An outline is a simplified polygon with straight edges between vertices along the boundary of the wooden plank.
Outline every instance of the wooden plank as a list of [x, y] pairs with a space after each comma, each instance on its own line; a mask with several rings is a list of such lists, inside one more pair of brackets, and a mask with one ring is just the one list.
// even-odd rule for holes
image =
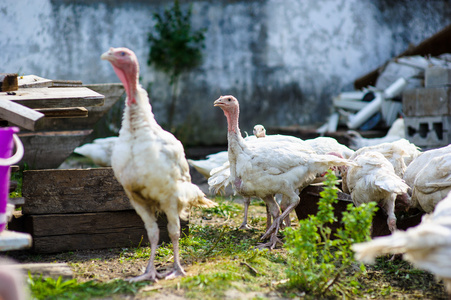
[[[116, 247], [135, 247], [140, 244], [145, 245], [148, 241], [147, 233], [145, 229], [142, 221], [135, 211], [126, 211], [103, 213], [67, 214], [39, 215], [23, 215], [19, 212], [15, 212], [13, 220], [8, 224], [9, 228], [19, 231], [20, 230], [31, 234], [33, 238], [33, 251], [43, 253], [50, 253], [83, 249], [100, 249]], [[165, 242], [169, 244], [170, 240], [167, 228], [167, 219], [164, 214], [160, 214], [157, 221], [160, 231], [160, 236], [159, 243]], [[189, 235], [189, 221], [180, 220], [182, 236]]]
[[73, 130], [92, 129], [95, 125], [113, 106], [116, 102], [120, 100], [123, 94], [125, 93], [123, 85], [120, 83], [114, 83], [110, 84], [95, 84], [85, 85], [85, 87], [105, 96], [104, 102], [104, 106], [99, 106], [87, 107], [88, 113], [88, 117], [82, 119], [78, 118], [66, 119], [45, 118], [39, 121], [37, 126], [37, 130]]
[[12, 204], [17, 207], [18, 206], [22, 206], [25, 202], [25, 198], [21, 197], [17, 197], [13, 198], [8, 198], [8, 203]]
[[[33, 239], [33, 244], [32, 251], [39, 253], [52, 253], [75, 250], [96, 249], [101, 249], [131, 247], [145, 246], [149, 244], [147, 233], [144, 228], [128, 228], [124, 229], [117, 229], [107, 233], [76, 234], [68, 235], [53, 236], [37, 237]], [[160, 244], [162, 241], [170, 243], [170, 240], [166, 231], [160, 230]]]
[[70, 87], [66, 88], [31, 88], [21, 89], [14, 93], [16, 95], [9, 95], [6, 93], [0, 93], [0, 100], [9, 100], [30, 108], [52, 108], [75, 107], [79, 107], [100, 106], [104, 104], [104, 96], [85, 87]]
[[44, 114], [19, 104], [6, 100], [0, 100], [0, 118], [5, 120], [17, 126], [30, 130], [34, 131], [38, 120], [44, 117]]
[[[320, 192], [323, 191], [323, 186], [309, 185], [300, 192], [301, 204], [294, 209], [299, 220], [306, 219], [310, 215], [316, 215], [318, 211], [318, 207], [317, 204], [320, 198]], [[328, 225], [332, 231], [332, 235], [337, 232], [337, 229], [343, 227], [342, 216], [343, 212], [348, 210], [347, 209], [348, 204], [353, 203], [351, 196], [345, 193], [339, 192], [337, 194], [338, 202], [333, 204], [334, 210], [334, 214], [338, 221]], [[387, 221], [387, 215], [380, 207], [373, 218], [371, 233], [371, 237], [383, 236], [391, 234], [388, 228]], [[421, 221], [421, 217], [424, 213], [417, 211], [413, 211], [406, 215], [402, 218], [398, 218], [397, 223], [397, 229], [405, 230], [410, 227], [418, 225]]]
[[0, 92], [18, 91], [18, 81], [17, 74], [7, 73], [0, 73]]
[[21, 271], [26, 274], [30, 273], [35, 276], [50, 277], [56, 279], [61, 276], [64, 279], [71, 279], [74, 275], [71, 267], [66, 263], [30, 263], [28, 264], [13, 264], [6, 266], [13, 270], [17, 270]]
[[[78, 234], [105, 234], [118, 231], [121, 232], [125, 230], [136, 228], [145, 230], [143, 221], [134, 209], [126, 211], [104, 212], [92, 213], [60, 214], [34, 215], [24, 215], [24, 227], [26, 232], [30, 233], [33, 237], [50, 236], [56, 236]], [[163, 233], [162, 236], [168, 235], [167, 230], [167, 217], [163, 214], [159, 214], [157, 222], [160, 229]], [[180, 220], [182, 229], [188, 227], [188, 221]]]
[[50, 108], [36, 109], [36, 111], [43, 113], [45, 116], [45, 118], [84, 118], [88, 117], [88, 111], [86, 108], [82, 107], [74, 107], [70, 108]]
[[86, 136], [90, 134], [93, 130], [77, 130], [73, 131], [60, 131], [38, 132], [20, 132], [18, 135], [24, 146], [24, 156], [19, 164], [22, 166], [26, 163], [29, 169], [51, 169], [59, 167], [64, 161], [73, 151], [77, 147], [82, 143]]
[[117, 230], [109, 233], [93, 234], [78, 234], [58, 236], [36, 237], [33, 241], [32, 251], [39, 253], [53, 253], [76, 250], [99, 249], [125, 247], [136, 247], [141, 244], [145, 245], [149, 242], [144, 228], [127, 228], [129, 229]]
[[26, 202], [22, 209], [24, 214], [48, 214], [71, 213], [96, 212], [116, 211], [133, 209], [122, 187], [115, 178], [111, 168], [98, 168], [94, 169], [52, 170], [38, 170], [24, 171], [23, 178], [22, 195], [26, 198]]
[[[29, 215], [25, 215], [25, 227], [27, 232], [33, 235], [33, 237], [44, 236], [79, 234], [110, 233], [116, 230], [124, 230], [128, 228], [140, 228], [144, 229], [144, 223], [134, 210], [127, 210], [129, 211], [89, 213], [63, 214]], [[166, 226], [165, 219], [158, 222]]]
[[30, 235], [26, 233], [17, 232], [8, 230], [3, 230], [5, 231], [0, 232], [0, 251], [5, 251], [25, 249], [31, 247], [32, 243], [32, 240]]
[[77, 87], [82, 86], [82, 81], [76, 80], [53, 80], [53, 87]]
[[53, 82], [52, 80], [44, 78], [34, 75], [27, 75], [23, 76], [19, 76], [18, 79], [18, 84], [19, 88], [37, 88], [48, 87], [52, 86]]

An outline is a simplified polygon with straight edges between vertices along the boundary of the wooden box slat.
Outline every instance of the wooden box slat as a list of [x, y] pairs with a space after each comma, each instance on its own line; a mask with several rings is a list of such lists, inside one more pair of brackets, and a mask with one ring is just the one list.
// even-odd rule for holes
[[30, 108], [51, 108], [74, 107], [79, 107], [100, 106], [104, 104], [104, 96], [87, 88], [83, 87], [52, 88], [51, 88], [43, 87], [45, 88], [27, 88], [21, 89], [15, 92], [14, 95], [8, 95], [5, 93], [0, 93], [0, 100], [9, 100], [19, 104], [21, 104]]
[[9, 101], [4, 101], [0, 100], [0, 118], [9, 122], [16, 126], [19, 126], [26, 129], [31, 130], [35, 130], [36, 125], [39, 120], [44, 117], [44, 114], [19, 104]]
[[88, 111], [86, 108], [82, 107], [72, 107], [70, 108], [51, 108], [35, 109], [38, 111], [44, 114], [46, 119], [47, 118], [66, 118], [64, 119], [71, 118], [84, 118], [88, 117]]
[[134, 228], [143, 229], [145, 232], [144, 224], [139, 216], [133, 209], [129, 211], [92, 213], [68, 214], [29, 215], [25, 215], [25, 230], [30, 233], [35, 237], [42, 236], [65, 235], [76, 234], [109, 233], [114, 232], [118, 230], [121, 231]]
[[114, 176], [112, 168], [98, 168], [94, 169], [52, 170], [36, 170], [24, 171], [22, 194], [26, 198], [26, 202], [22, 209], [24, 214], [50, 214], [73, 213], [99, 212], [129, 210], [133, 209], [122, 187], [117, 181]]
[[18, 134], [24, 146], [25, 153], [19, 164], [22, 165], [27, 164], [29, 169], [49, 169], [58, 168], [73, 151], [77, 147], [81, 144], [84, 139], [92, 132], [92, 129], [88, 130], [58, 131], [21, 132]]
[[[302, 190], [300, 194], [301, 203], [294, 209], [299, 220], [306, 219], [310, 215], [316, 215], [318, 211], [318, 202], [320, 198], [320, 192], [323, 191], [323, 187], [311, 185]], [[348, 204], [353, 203], [350, 195], [339, 191], [337, 195], [338, 202], [333, 204], [335, 217], [337, 218], [337, 222], [333, 222], [332, 224], [328, 224], [332, 231], [332, 238], [339, 228], [343, 228], [342, 217], [342, 213], [346, 211]], [[391, 233], [388, 228], [387, 221], [387, 215], [380, 207], [373, 217], [371, 232], [371, 238], [392, 234]], [[397, 221], [397, 228], [401, 230], [405, 230], [410, 227], [418, 225], [421, 221], [422, 213], [415, 211], [410, 212], [410, 213], [398, 218]]]
[[52, 86], [53, 82], [52, 80], [44, 78], [34, 75], [26, 75], [22, 76], [18, 76], [18, 84], [19, 88], [33, 88], [48, 87]]
[[32, 251], [39, 253], [54, 253], [67, 251], [93, 249], [104, 249], [122, 247], [136, 247], [139, 245], [145, 245], [148, 241], [145, 230], [137, 228], [118, 230], [115, 232], [95, 234], [96, 233], [88, 234], [79, 234], [56, 236], [33, 237], [33, 242]]
[[0, 92], [3, 92], [14, 91], [18, 90], [18, 75], [15, 73], [0, 73]]
[[[9, 224], [9, 228], [18, 231], [29, 233], [33, 238], [33, 242], [32, 251], [40, 253], [52, 253], [75, 250], [88, 249], [100, 249], [118, 247], [136, 247], [139, 245], [146, 245], [148, 242], [147, 232], [141, 219], [134, 211], [122, 211], [102, 213], [64, 214], [40, 215], [24, 215], [16, 214], [13, 220]], [[157, 221], [160, 232], [159, 239], [159, 243], [169, 243], [170, 239], [167, 227], [167, 219], [164, 214], [160, 214]], [[181, 220], [181, 236], [188, 235], [189, 233], [188, 221]]]

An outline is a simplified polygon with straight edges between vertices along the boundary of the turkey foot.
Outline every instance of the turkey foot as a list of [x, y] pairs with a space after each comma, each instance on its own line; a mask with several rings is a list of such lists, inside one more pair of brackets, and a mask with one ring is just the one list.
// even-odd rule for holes
[[264, 235], [260, 238], [263, 240], [267, 239], [272, 234], [278, 235], [277, 234], [278, 232], [280, 227], [280, 223], [283, 219], [279, 216], [280, 217], [275, 218], [272, 224], [268, 229]]
[[244, 223], [243, 223], [237, 228], [240, 229], [246, 230], [250, 230], [254, 229], [253, 227], [248, 224]]
[[151, 271], [147, 271], [143, 274], [132, 278], [127, 279], [126, 281], [131, 282], [150, 281], [157, 282], [159, 278], [160, 279], [166, 278], [161, 274], [159, 273], [155, 270]]
[[277, 233], [273, 233], [271, 236], [270, 241], [266, 243], [264, 243], [257, 245], [257, 248], [261, 249], [265, 248], [274, 249], [279, 242], [279, 244], [283, 244], [283, 242], [277, 237]]
[[186, 273], [183, 269], [175, 268], [174, 269], [163, 275], [163, 278], [167, 279], [167, 280], [176, 278], [177, 277], [185, 276], [186, 274]]

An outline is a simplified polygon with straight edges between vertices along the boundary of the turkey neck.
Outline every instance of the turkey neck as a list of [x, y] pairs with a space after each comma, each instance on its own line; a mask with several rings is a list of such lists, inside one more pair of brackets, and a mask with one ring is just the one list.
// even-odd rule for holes
[[244, 151], [244, 148], [246, 148], [245, 142], [242, 136], [240, 131], [238, 122], [239, 114], [239, 107], [234, 108], [236, 109], [225, 111], [225, 115], [227, 119], [228, 123], [228, 156], [230, 164], [230, 169], [232, 182], [234, 182], [236, 188], [239, 189], [241, 185], [241, 178], [237, 178], [236, 172], [236, 168], [237, 156]]
[[137, 87], [137, 91], [134, 97], [135, 101], [134, 103], [127, 102], [124, 113], [123, 124], [132, 132], [142, 129], [148, 130], [152, 127], [159, 126], [156, 122], [153, 115], [152, 111], [152, 107], [148, 101], [147, 92], [143, 89], [141, 87]]
[[[239, 128], [239, 107], [235, 107], [225, 112], [225, 115], [227, 119], [228, 125], [228, 139], [229, 145], [228, 144], [229, 151], [232, 145], [233, 147], [231, 148], [239, 147], [241, 150], [246, 147]], [[231, 149], [234, 150], [236, 149]]]

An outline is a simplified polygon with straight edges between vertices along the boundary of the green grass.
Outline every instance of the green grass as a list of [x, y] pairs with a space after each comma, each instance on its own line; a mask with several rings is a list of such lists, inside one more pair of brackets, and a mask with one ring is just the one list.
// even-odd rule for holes
[[146, 283], [131, 283], [120, 280], [116, 280], [108, 282], [102, 282], [90, 281], [82, 283], [79, 283], [76, 279], [64, 280], [60, 277], [58, 279], [37, 277], [29, 275], [28, 280], [28, 284], [32, 297], [36, 299], [89, 299], [93, 297], [104, 297], [121, 294], [122, 295], [136, 295], [140, 288], [148, 284]]

